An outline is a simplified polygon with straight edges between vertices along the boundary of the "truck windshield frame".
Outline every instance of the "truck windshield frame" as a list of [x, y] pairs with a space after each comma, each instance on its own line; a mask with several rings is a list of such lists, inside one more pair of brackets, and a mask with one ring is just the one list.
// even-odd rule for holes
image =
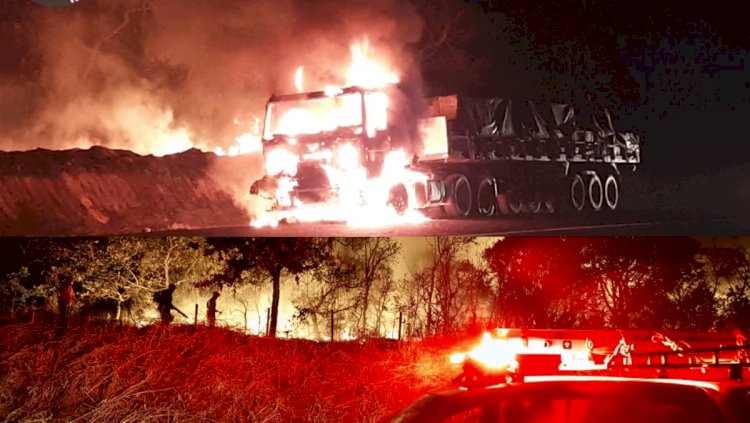
[[270, 140], [279, 135], [285, 136], [306, 135], [334, 131], [340, 128], [354, 128], [363, 126], [363, 91], [346, 91], [337, 95], [327, 95], [321, 92], [310, 93], [273, 98], [268, 103], [263, 135], [264, 140]]

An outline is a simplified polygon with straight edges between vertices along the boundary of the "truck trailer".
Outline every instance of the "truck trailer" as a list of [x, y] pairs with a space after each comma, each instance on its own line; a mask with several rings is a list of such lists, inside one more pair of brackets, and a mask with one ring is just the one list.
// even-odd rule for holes
[[[378, 197], [401, 214], [410, 208], [420, 209], [426, 216], [458, 218], [566, 211], [574, 212], [616, 210], [620, 204], [624, 173], [635, 171], [641, 162], [642, 137], [631, 131], [620, 131], [615, 128], [610, 111], [588, 100], [580, 104], [544, 104], [507, 98], [481, 98], [456, 95], [432, 97], [423, 102], [416, 112], [404, 106], [404, 93], [397, 84], [375, 89], [359, 87], [331, 88], [322, 91], [272, 96], [267, 103], [263, 134], [263, 148], [267, 174], [252, 186], [251, 193], [272, 199], [272, 210], [290, 209], [299, 204], [335, 202], [340, 198], [341, 185], [332, 181], [331, 172], [359, 166], [369, 179], [382, 176], [394, 151], [408, 152], [402, 166], [410, 177], [382, 179], [389, 185], [387, 197]], [[361, 198], [366, 202], [368, 197], [365, 191]]]

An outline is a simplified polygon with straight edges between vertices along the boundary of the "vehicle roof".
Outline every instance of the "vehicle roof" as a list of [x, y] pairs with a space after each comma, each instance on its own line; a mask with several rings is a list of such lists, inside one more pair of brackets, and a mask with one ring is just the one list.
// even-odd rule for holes
[[675, 378], [652, 378], [597, 375], [543, 375], [541, 376], [526, 376], [523, 382], [507, 384], [503, 383], [476, 388], [456, 387], [447, 388], [446, 392], [489, 389], [494, 390], [517, 386], [533, 386], [543, 384], [571, 384], [596, 383], [601, 384], [605, 383], [630, 384], [640, 384], [663, 385], [681, 386], [699, 388], [706, 390], [719, 392], [734, 387], [750, 387], [750, 382], [726, 381], [709, 381]]
[[[269, 102], [292, 101], [309, 99], [324, 98], [332, 97], [327, 91], [321, 90], [323, 91], [314, 91], [297, 93], [279, 94], [274, 94], [270, 97]], [[336, 93], [333, 97], [339, 96], [347, 94], [356, 93], [376, 92], [384, 90], [383, 88], [375, 89], [370, 89], [357, 86], [350, 86], [346, 87], [337, 87], [340, 91]]]
[[621, 395], [642, 397], [661, 401], [690, 404], [691, 407], [711, 407], [718, 412], [720, 399], [725, 391], [732, 391], [731, 387], [750, 388], [750, 384], [742, 382], [712, 382], [681, 379], [656, 379], [607, 376], [558, 375], [553, 376], [529, 376], [519, 383], [501, 384], [478, 388], [450, 387], [432, 392], [422, 397], [403, 410], [393, 421], [398, 422], [427, 421], [445, 415], [450, 415], [479, 406], [494, 403], [498, 398], [513, 399], [532, 399], [547, 395], [552, 397], [566, 394], [592, 396], [617, 396]]
[[526, 376], [523, 383], [558, 382], [606, 382], [647, 383], [671, 385], [693, 386], [711, 390], [720, 391], [729, 386], [736, 386], [741, 385], [750, 386], [750, 383], [745, 383], [734, 381], [711, 381], [697, 380], [685, 378], [655, 378], [635, 377], [596, 375], [552, 375], [548, 376]]
[[[619, 384], [626, 383], [634, 384], [638, 383], [645, 384], [683, 386], [699, 388], [712, 391], [721, 392], [732, 389], [739, 388], [750, 388], [750, 381], [742, 381], [726, 380], [718, 381], [700, 380], [685, 378], [673, 378], [669, 377], [661, 378], [596, 375], [538, 375], [534, 376], [526, 376], [522, 383], [502, 384], [491, 385], [473, 389], [496, 389], [505, 388], [510, 386], [529, 385], [534, 385], [544, 383], [604, 383], [615, 382]], [[467, 388], [459, 387], [447, 388], [450, 390], [468, 390]]]

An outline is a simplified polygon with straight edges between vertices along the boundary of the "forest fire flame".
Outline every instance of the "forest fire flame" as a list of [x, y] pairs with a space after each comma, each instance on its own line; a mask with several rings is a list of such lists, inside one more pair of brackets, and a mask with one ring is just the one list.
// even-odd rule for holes
[[[383, 89], [399, 82], [398, 76], [384, 63], [372, 60], [369, 41], [365, 40], [350, 45], [351, 59], [346, 78], [346, 87], [364, 88], [364, 92], [350, 92], [339, 86], [325, 86], [325, 97], [308, 99], [269, 106], [264, 138], [268, 139], [279, 134], [283, 135], [290, 148], [278, 147], [264, 153], [266, 175], [276, 177], [275, 200], [280, 208], [259, 214], [250, 224], [254, 227], [276, 227], [281, 221], [294, 222], [346, 222], [349, 226], [360, 227], [387, 226], [401, 224], [415, 224], [430, 220], [417, 210], [417, 202], [413, 187], [427, 181], [428, 176], [408, 168], [409, 158], [406, 150], [400, 149], [385, 152], [379, 175], [368, 174], [365, 154], [357, 143], [343, 142], [328, 148], [308, 143], [303, 153], [295, 153], [291, 147], [297, 146], [298, 137], [349, 129], [357, 136], [361, 136], [363, 129], [371, 139], [388, 127], [389, 97]], [[293, 196], [292, 192], [298, 185], [295, 178], [301, 161], [319, 161], [331, 191], [335, 193], [332, 200], [322, 203], [308, 204]], [[407, 204], [400, 214], [389, 202], [393, 187], [405, 187]], [[299, 93], [305, 88], [304, 69], [301, 65], [294, 74], [294, 85]], [[280, 110], [273, 110], [271, 106], [277, 106]]]

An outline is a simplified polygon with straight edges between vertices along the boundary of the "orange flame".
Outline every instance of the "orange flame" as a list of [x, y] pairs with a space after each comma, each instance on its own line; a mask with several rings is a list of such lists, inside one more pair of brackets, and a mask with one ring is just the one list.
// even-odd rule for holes
[[[335, 202], [322, 204], [306, 204], [298, 200], [292, 203], [290, 193], [296, 186], [291, 179], [281, 179], [287, 183], [279, 183], [276, 194], [277, 202], [294, 205], [294, 209], [273, 211], [262, 215], [251, 222], [251, 226], [258, 228], [265, 227], [276, 227], [280, 221], [295, 222], [345, 222], [349, 227], [368, 228], [407, 224], [418, 224], [429, 220], [416, 209], [416, 199], [414, 193], [407, 189], [408, 199], [408, 208], [404, 214], [399, 215], [388, 203], [391, 188], [399, 183], [407, 187], [413, 186], [418, 182], [426, 183], [427, 175], [405, 168], [406, 153], [402, 150], [396, 150], [387, 154], [381, 175], [372, 179], [367, 178], [365, 168], [357, 162], [359, 151], [352, 144], [345, 144], [338, 149], [335, 156], [346, 161], [347, 165], [324, 165], [323, 168], [328, 178], [330, 186], [336, 189], [338, 196]], [[289, 157], [290, 163], [297, 163]], [[297, 171], [289, 164], [290, 170]]]
[[395, 72], [389, 72], [387, 68], [375, 62], [369, 58], [369, 51], [370, 49], [369, 40], [364, 40], [353, 44], [350, 48], [352, 56], [352, 62], [349, 69], [347, 84], [370, 89], [381, 88], [389, 84], [399, 83], [399, 79]]
[[[245, 154], [262, 153], [262, 144], [260, 134], [260, 118], [254, 117], [250, 126], [250, 130], [241, 134], [235, 138], [234, 144], [225, 149], [222, 147], [217, 147], [213, 149], [213, 153], [220, 156], [235, 156]], [[241, 123], [239, 119], [234, 120], [235, 125], [240, 125]]]

